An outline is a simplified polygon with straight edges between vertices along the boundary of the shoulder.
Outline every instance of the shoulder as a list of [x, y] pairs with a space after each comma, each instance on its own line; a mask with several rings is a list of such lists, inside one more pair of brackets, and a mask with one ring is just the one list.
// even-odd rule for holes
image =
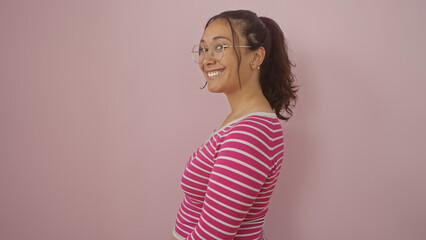
[[281, 124], [279, 120], [276, 116], [269, 114], [254, 114], [248, 116], [244, 118], [232, 125], [224, 135], [228, 135], [234, 133], [241, 132], [245, 132], [253, 134], [257, 136], [263, 136], [267, 135], [271, 137], [276, 137], [282, 134], [282, 128]]
[[283, 138], [283, 133], [281, 124], [278, 118], [277, 118], [272, 115], [268, 116], [256, 115], [247, 116], [226, 129], [225, 131], [221, 132], [217, 152], [220, 156], [224, 155], [228, 155], [234, 158], [242, 159], [247, 162], [255, 161], [269, 167], [281, 157], [284, 143]]
[[222, 132], [221, 137], [221, 142], [228, 140], [234, 139], [238, 139], [243, 141], [257, 145], [262, 144], [273, 145], [282, 143], [283, 134], [283, 130], [281, 124], [279, 120], [276, 116], [269, 114], [254, 114], [246, 117], [237, 122]]

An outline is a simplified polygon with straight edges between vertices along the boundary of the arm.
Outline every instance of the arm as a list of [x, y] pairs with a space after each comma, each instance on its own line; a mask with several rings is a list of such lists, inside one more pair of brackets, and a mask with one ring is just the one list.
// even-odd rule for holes
[[251, 208], [263, 185], [268, 175], [270, 168], [268, 154], [268, 149], [265, 145], [255, 134], [244, 131], [239, 131], [237, 127], [233, 131], [223, 138], [222, 145], [217, 153], [215, 162], [209, 180], [200, 219], [194, 230], [187, 239], [233, 239], [240, 227], [248, 212]]

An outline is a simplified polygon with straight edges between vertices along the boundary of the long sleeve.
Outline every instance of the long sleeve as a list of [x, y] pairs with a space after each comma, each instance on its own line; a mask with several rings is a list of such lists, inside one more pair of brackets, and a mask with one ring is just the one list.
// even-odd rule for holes
[[[188, 177], [184, 175], [182, 183], [188, 188], [192, 188], [192, 196], [186, 200], [190, 207], [180, 208], [180, 216], [187, 226], [192, 225], [191, 230], [185, 239], [261, 239], [262, 230], [271, 195], [276, 183], [281, 165], [283, 152], [283, 143], [281, 127], [274, 125], [275, 129], [260, 122], [247, 122], [236, 125], [231, 129], [206, 144], [204, 151], [199, 152], [191, 164], [198, 164], [195, 169], [202, 169], [199, 174], [194, 170], [189, 169]], [[189, 203], [199, 203], [198, 211], [196, 204]], [[202, 178], [196, 179], [197, 175]], [[203, 175], [202, 172], [210, 174]]]

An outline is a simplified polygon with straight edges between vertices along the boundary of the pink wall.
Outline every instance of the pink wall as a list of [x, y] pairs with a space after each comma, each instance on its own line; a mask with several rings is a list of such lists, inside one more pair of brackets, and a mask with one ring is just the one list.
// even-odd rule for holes
[[270, 239], [304, 240], [407, 239], [426, 239], [426, 177], [425, 170], [426, 114], [425, 101], [426, 75], [424, 69], [426, 58], [425, 1], [419, 1], [273, 1], [145, 1], [29, 1], [1, 0], [0, 9], [0, 239], [104, 239], [169, 239], [182, 193], [178, 183], [185, 163], [192, 152], [219, 125], [229, 110], [225, 97], [197, 89], [204, 83], [196, 65], [192, 63], [189, 50], [201, 35], [205, 21], [214, 14], [227, 9], [246, 8], [277, 19], [287, 36], [301, 89], [294, 118], [284, 124], [286, 140], [286, 163], [276, 190], [265, 228]]

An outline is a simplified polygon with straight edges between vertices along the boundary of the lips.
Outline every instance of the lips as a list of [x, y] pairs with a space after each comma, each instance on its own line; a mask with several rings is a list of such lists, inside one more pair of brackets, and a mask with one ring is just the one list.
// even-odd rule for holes
[[208, 79], [212, 79], [216, 78], [221, 75], [224, 70], [225, 69], [216, 69], [218, 70], [206, 71], [206, 72]]

